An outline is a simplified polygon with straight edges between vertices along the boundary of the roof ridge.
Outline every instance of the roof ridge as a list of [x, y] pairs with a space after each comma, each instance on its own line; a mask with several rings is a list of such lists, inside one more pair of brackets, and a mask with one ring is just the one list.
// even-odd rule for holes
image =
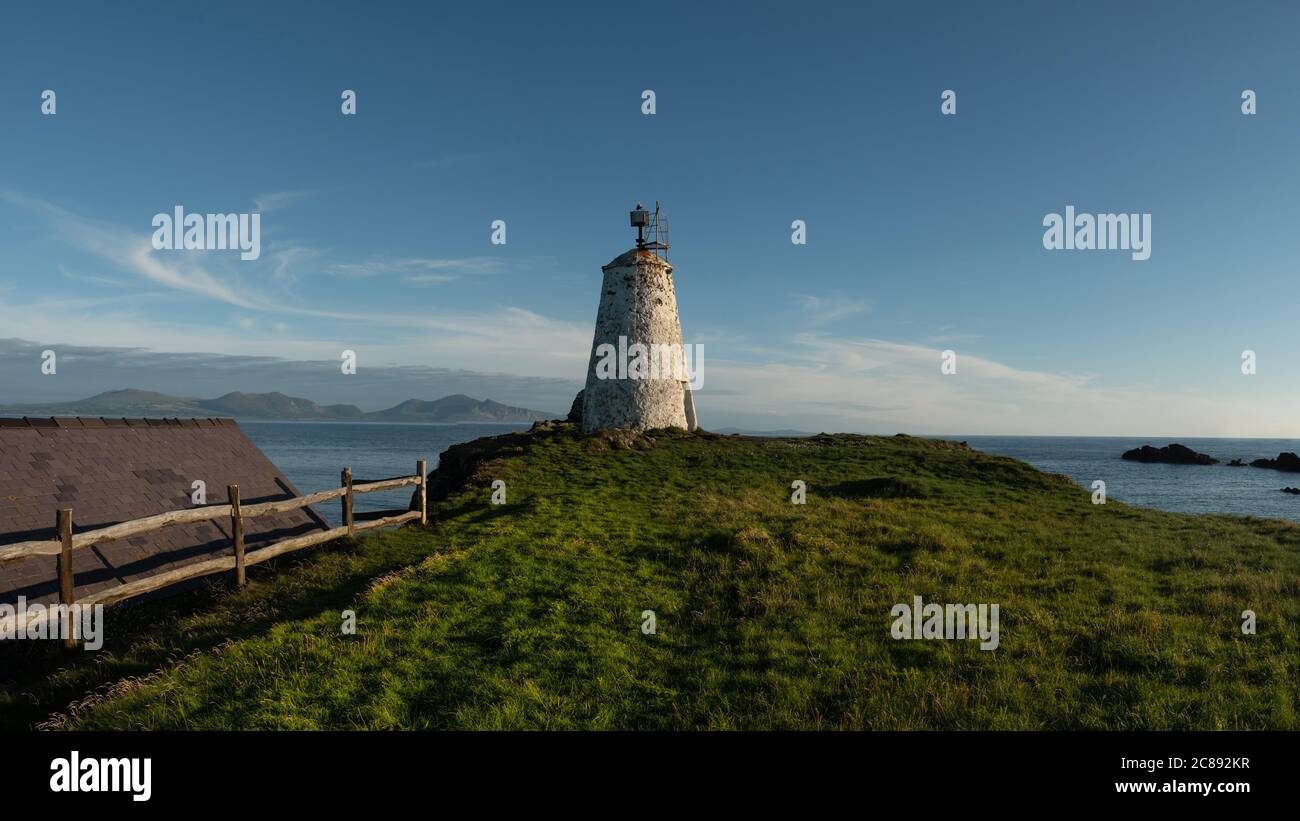
[[0, 417], [0, 428], [84, 428], [95, 429], [111, 427], [146, 427], [167, 426], [190, 427], [238, 427], [237, 421], [230, 417], [185, 418], [175, 417], [82, 417], [78, 416], [66, 417]]

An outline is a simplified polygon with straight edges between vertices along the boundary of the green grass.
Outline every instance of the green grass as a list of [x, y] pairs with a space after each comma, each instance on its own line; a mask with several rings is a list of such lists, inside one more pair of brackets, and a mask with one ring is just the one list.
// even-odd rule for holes
[[[1175, 514], [1090, 502], [1090, 494], [1066, 479], [949, 443], [910, 438], [841, 436], [772, 441], [676, 432], [584, 437], [562, 428], [504, 438], [494, 456], [434, 508], [432, 524], [348, 542], [256, 576], [247, 591], [214, 590], [125, 609], [110, 620], [110, 644], [99, 654], [62, 663], [32, 658], [0, 675], [0, 704], [15, 727], [61, 712], [49, 725], [82, 728], [557, 728], [1101, 728], [1300, 728], [1300, 526], [1271, 520]], [[989, 602], [1001, 605], [1001, 647], [983, 652], [976, 641], [894, 641], [889, 608], [917, 596], [939, 603]], [[491, 479], [507, 482], [508, 504], [490, 505]], [[1258, 614], [1258, 635], [1241, 635], [1241, 611]], [[808, 484], [807, 505], [790, 504], [790, 482]], [[357, 635], [340, 633], [343, 609], [357, 612]], [[655, 610], [658, 634], [642, 634], [642, 611]]]

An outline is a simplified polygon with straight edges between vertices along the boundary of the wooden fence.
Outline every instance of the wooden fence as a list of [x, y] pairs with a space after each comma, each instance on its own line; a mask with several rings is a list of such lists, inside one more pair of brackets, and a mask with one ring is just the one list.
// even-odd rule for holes
[[[293, 498], [243, 506], [240, 501], [238, 485], [228, 485], [228, 504], [166, 512], [81, 533], [73, 534], [72, 509], [57, 510], [57, 540], [29, 541], [0, 547], [0, 563], [36, 556], [55, 556], [60, 605], [80, 604], [84, 607], [113, 604], [183, 581], [233, 569], [238, 587], [246, 585], [246, 567], [310, 546], [373, 529], [417, 521], [426, 525], [428, 503], [426, 461], [418, 460], [416, 475], [354, 484], [350, 468], [343, 468], [341, 487]], [[71, 551], [105, 542], [150, 532], [169, 525], [201, 522], [230, 517], [233, 555], [202, 561], [149, 576], [76, 599]], [[343, 526], [286, 539], [247, 553], [244, 544], [244, 520], [302, 508], [341, 497]], [[384, 510], [358, 522], [354, 514], [354, 495], [401, 488], [414, 485], [418, 492], [417, 510]], [[26, 617], [14, 625], [17, 635], [25, 634], [28, 623], [51, 617], [52, 610], [47, 608], [44, 614]], [[70, 628], [64, 634], [64, 646], [71, 648], [77, 644]]]

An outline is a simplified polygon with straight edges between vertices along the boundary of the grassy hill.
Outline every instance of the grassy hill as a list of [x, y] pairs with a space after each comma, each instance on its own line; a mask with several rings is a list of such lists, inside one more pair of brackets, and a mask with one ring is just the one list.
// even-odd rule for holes
[[[102, 728], [1300, 728], [1300, 527], [1278, 521], [1165, 513], [1091, 502], [1089, 494], [1066, 479], [953, 443], [898, 437], [821, 436], [809, 439], [755, 439], [675, 432], [581, 436], [565, 425], [457, 446], [445, 456], [432, 487], [442, 494], [428, 529], [410, 528], [343, 544], [254, 576], [245, 592], [214, 590], [124, 610], [110, 624], [110, 643], [94, 657], [0, 681], [12, 726], [63, 712], [44, 726]], [[999, 649], [983, 652], [975, 641], [900, 641], [890, 638], [890, 608], [917, 595], [934, 602], [1000, 604]], [[507, 482], [507, 505], [488, 503], [494, 478]], [[1241, 611], [1258, 614], [1258, 635], [1241, 635]], [[807, 481], [807, 504], [790, 504], [790, 483]], [[340, 612], [356, 612], [357, 634], [342, 635]], [[644, 610], [656, 612], [657, 634], [642, 634]]]

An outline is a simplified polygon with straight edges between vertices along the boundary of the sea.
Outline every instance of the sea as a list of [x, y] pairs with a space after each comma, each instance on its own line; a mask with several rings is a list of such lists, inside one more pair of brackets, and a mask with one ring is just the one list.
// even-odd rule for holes
[[[1137, 506], [1184, 513], [1220, 513], [1300, 521], [1300, 496], [1280, 492], [1283, 487], [1300, 487], [1300, 474], [1252, 467], [1248, 463], [1259, 458], [1275, 458], [1283, 451], [1300, 452], [1300, 440], [1253, 438], [1191, 438], [943, 436], [965, 442], [977, 450], [1019, 459], [1043, 471], [1067, 475], [1090, 490], [1093, 480], [1105, 480], [1107, 498]], [[1121, 459], [1123, 452], [1147, 444], [1160, 447], [1176, 442], [1220, 460], [1218, 465], [1145, 464]], [[1227, 462], [1238, 458], [1247, 463], [1247, 467], [1228, 467]]]
[[[948, 435], [941, 438], [964, 441], [977, 450], [1016, 458], [1044, 471], [1065, 474], [1090, 491], [1093, 480], [1105, 480], [1108, 498], [1138, 506], [1185, 513], [1223, 513], [1300, 521], [1300, 496], [1281, 493], [1281, 487], [1300, 486], [1300, 475], [1252, 467], [1226, 467], [1227, 462], [1237, 457], [1248, 463], [1256, 458], [1274, 458], [1282, 451], [1300, 451], [1300, 440], [1288, 439], [970, 436]], [[373, 480], [414, 474], [417, 459], [427, 459], [430, 471], [436, 467], [439, 455], [451, 445], [501, 433], [527, 429], [531, 424], [483, 423], [441, 424], [241, 421], [241, 428], [303, 494], [339, 486], [342, 467], [350, 467], [355, 480]], [[1122, 452], [1146, 444], [1159, 447], [1176, 442], [1219, 459], [1223, 464], [1210, 466], [1151, 464], [1123, 461]], [[360, 495], [356, 499], [357, 512], [404, 507], [410, 500], [409, 488], [398, 491]], [[340, 521], [339, 505], [328, 503], [317, 508], [333, 525]]]
[[[352, 472], [354, 484], [415, 474], [417, 460], [426, 459], [428, 471], [434, 469], [442, 452], [453, 445], [475, 439], [530, 428], [532, 423], [462, 423], [458, 424], [412, 423], [283, 422], [240, 420], [240, 428], [282, 472], [302, 495], [341, 486], [341, 470], [347, 466]], [[412, 488], [355, 495], [354, 508], [356, 513], [405, 507], [410, 503]], [[335, 501], [313, 506], [334, 527], [341, 523], [341, 505]]]

